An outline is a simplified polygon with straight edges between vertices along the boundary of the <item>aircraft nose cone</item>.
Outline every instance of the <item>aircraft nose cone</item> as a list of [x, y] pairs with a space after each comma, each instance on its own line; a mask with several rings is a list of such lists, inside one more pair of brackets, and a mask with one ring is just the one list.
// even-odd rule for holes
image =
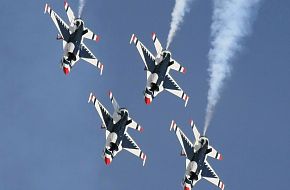
[[150, 98], [145, 97], [145, 103], [148, 105], [151, 103]]
[[184, 187], [184, 190], [190, 190], [190, 188], [188, 187]]
[[108, 165], [110, 164], [110, 159], [109, 158], [105, 158], [105, 164]]
[[69, 73], [69, 69], [65, 67], [63, 67], [63, 71], [65, 75], [68, 75]]

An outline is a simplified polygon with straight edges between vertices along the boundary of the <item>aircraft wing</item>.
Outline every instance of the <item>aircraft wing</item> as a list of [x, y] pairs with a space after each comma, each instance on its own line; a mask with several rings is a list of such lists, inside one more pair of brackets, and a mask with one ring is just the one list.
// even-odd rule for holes
[[154, 43], [155, 48], [157, 53], [157, 55], [161, 53], [163, 49], [162, 45], [161, 44], [156, 35], [156, 33], [152, 33], [152, 39]]
[[152, 54], [138, 39], [133, 33], [130, 42], [131, 45], [132, 41], [135, 45], [137, 49], [140, 54], [143, 61], [145, 65], [145, 69], [147, 72], [147, 80], [149, 76], [154, 70], [155, 66], [155, 58]]
[[47, 13], [48, 12], [50, 16], [57, 28], [64, 41], [66, 41], [67, 42], [69, 38], [70, 34], [68, 25], [54, 12], [48, 4], [46, 4], [45, 7], [45, 9], [44, 13]]
[[142, 152], [138, 146], [127, 132], [125, 132], [122, 142], [122, 145], [123, 149], [127, 150], [128, 151], [138, 157], [142, 159], [143, 161], [143, 166], [145, 165], [146, 157], [146, 155]]
[[169, 67], [169, 68], [177, 71], [183, 73], [187, 72], [186, 71], [185, 67], [181, 66], [177, 61], [171, 58], [170, 62], [172, 63]]
[[194, 154], [193, 149], [193, 145], [190, 141], [182, 131], [177, 125], [174, 120], [173, 122], [173, 119], [170, 127], [170, 131], [171, 130], [173, 129], [182, 147], [183, 151], [188, 159], [191, 159], [192, 158]]
[[143, 128], [136, 122], [132, 119], [133, 118], [128, 117], [127, 126], [128, 127], [136, 130], [142, 132], [143, 130]]
[[68, 17], [70, 23], [73, 23], [75, 19], [75, 16], [72, 10], [66, 0], [64, 2], [64, 7]]
[[203, 167], [201, 175], [202, 177], [203, 178], [215, 185], [221, 189], [224, 190], [225, 185], [224, 184], [219, 178], [215, 172], [212, 168], [207, 161], [205, 161]]
[[207, 155], [213, 158], [220, 160], [222, 160], [222, 155], [216, 150], [211, 146], [209, 146], [209, 149], [211, 149], [211, 152], [208, 154]]
[[164, 89], [173, 94], [177, 96], [185, 101], [185, 108], [187, 105], [187, 103], [189, 99], [189, 96], [184, 93], [184, 92], [175, 81], [168, 73], [165, 77], [163, 85]]
[[86, 46], [85, 44], [81, 43], [81, 47], [79, 53], [79, 57], [84, 60], [95, 66], [100, 69], [100, 73], [102, 76], [103, 67], [104, 67], [102, 63], [98, 60]]
[[102, 121], [102, 122], [106, 129], [106, 139], [107, 137], [108, 132], [112, 130], [111, 127], [113, 124], [113, 120], [111, 116], [107, 110], [98, 100], [91, 92], [88, 100], [88, 103], [92, 102], [94, 105]]
[[91, 31], [90, 29], [86, 28], [85, 31], [88, 31], [82, 36], [85, 38], [96, 41], [97, 42], [98, 42], [100, 38], [99, 35], [96, 34]]

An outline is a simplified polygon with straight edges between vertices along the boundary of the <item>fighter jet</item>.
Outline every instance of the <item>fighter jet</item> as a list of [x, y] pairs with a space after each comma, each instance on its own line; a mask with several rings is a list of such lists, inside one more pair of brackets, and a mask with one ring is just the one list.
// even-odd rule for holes
[[103, 153], [103, 157], [106, 165], [109, 165], [114, 157], [123, 149], [128, 151], [143, 160], [143, 166], [145, 165], [146, 157], [145, 153], [141, 151], [138, 145], [134, 141], [127, 131], [128, 128], [131, 128], [141, 132], [143, 131], [143, 128], [130, 117], [127, 108], [120, 108], [120, 107], [113, 95], [112, 92], [109, 92], [109, 96], [114, 108], [114, 112], [112, 116], [107, 110], [97, 99], [91, 92], [90, 94], [88, 103], [92, 102], [94, 104], [97, 111], [102, 121], [102, 125], [101, 128], [106, 129], [106, 142], [105, 147]]
[[153, 99], [161, 92], [165, 89], [166, 90], [177, 96], [185, 101], [185, 106], [186, 106], [189, 98], [174, 80], [168, 72], [172, 69], [184, 73], [186, 72], [186, 69], [183, 67], [176, 61], [172, 58], [171, 53], [167, 50], [163, 48], [155, 33], [152, 33], [152, 38], [157, 53], [155, 57], [140, 41], [139, 41], [135, 34], [132, 34], [130, 44], [133, 42], [137, 48], [137, 49], [140, 54], [142, 59], [145, 64], [145, 69], [147, 77], [147, 82], [146, 87], [144, 93], [145, 102], [147, 105], [151, 103]]
[[186, 157], [186, 168], [185, 175], [182, 181], [182, 185], [185, 190], [191, 190], [194, 185], [202, 178], [203, 178], [217, 186], [223, 190], [225, 186], [223, 182], [219, 178], [215, 172], [207, 161], [207, 157], [209, 156], [218, 160], [222, 160], [222, 155], [218, 152], [211, 146], [209, 145], [209, 141], [207, 137], [201, 136], [196, 127], [193, 121], [191, 120], [190, 124], [194, 134], [195, 139], [195, 143], [193, 145], [190, 141], [176, 124], [173, 120], [171, 124], [170, 130], [174, 130], [180, 143], [182, 147], [181, 155]]
[[103, 66], [100, 62], [92, 53], [86, 46], [83, 42], [84, 38], [90, 39], [95, 41], [99, 41], [99, 36], [95, 34], [89, 29], [85, 27], [84, 22], [81, 18], [76, 18], [72, 10], [67, 2], [65, 0], [64, 7], [66, 12], [69, 20], [69, 24], [66, 24], [52, 9], [47, 3], [45, 7], [44, 13], [48, 13], [56, 26], [58, 30], [59, 34], [57, 34], [57, 40], [63, 40], [63, 47], [64, 53], [60, 63], [61, 68], [62, 68], [65, 75], [68, 75], [71, 69], [80, 58], [99, 68], [101, 75], [103, 70]]

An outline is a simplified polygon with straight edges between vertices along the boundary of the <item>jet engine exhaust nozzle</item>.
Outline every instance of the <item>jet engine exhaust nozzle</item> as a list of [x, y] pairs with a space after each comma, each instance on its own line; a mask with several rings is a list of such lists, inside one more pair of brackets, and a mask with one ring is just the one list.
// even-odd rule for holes
[[145, 97], [145, 101], [146, 105], [149, 105], [151, 102], [150, 98]]
[[65, 67], [63, 67], [63, 71], [65, 75], [68, 75], [70, 71], [69, 72], [69, 68]]
[[105, 158], [105, 164], [108, 165], [111, 163], [110, 159], [106, 157]]

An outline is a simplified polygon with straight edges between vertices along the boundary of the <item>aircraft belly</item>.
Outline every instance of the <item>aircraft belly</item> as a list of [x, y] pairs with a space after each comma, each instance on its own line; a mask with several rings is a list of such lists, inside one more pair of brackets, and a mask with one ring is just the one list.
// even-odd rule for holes
[[186, 171], [187, 175], [188, 174], [191, 172], [192, 172], [196, 173], [198, 168], [198, 164], [194, 161], [191, 161], [188, 165]]
[[66, 49], [67, 54], [68, 52], [73, 53], [75, 49], [75, 47], [74, 43], [70, 42], [68, 44], [67, 42]]
[[110, 143], [116, 143], [117, 141], [118, 136], [117, 135], [115, 132], [113, 132], [109, 134], [106, 141], [106, 146], [110, 146]]

